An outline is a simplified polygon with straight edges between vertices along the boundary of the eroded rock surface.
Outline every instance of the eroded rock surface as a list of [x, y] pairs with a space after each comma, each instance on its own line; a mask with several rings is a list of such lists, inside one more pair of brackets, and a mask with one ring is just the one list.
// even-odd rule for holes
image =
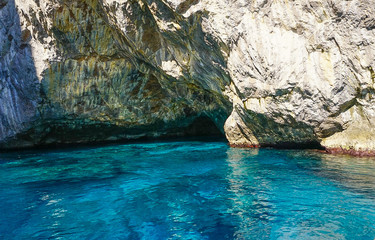
[[[195, 124], [197, 119], [209, 119], [215, 127], [221, 130], [232, 106], [222, 92], [230, 80], [219, 43], [201, 30], [202, 13], [197, 13], [187, 18], [182, 17], [161, 1], [44, 1], [40, 1], [15, 1], [20, 18], [18, 27], [29, 34], [30, 40], [25, 46], [34, 59], [24, 59], [25, 64], [34, 64], [34, 74], [40, 81], [38, 94], [40, 99], [37, 109], [40, 116], [29, 126], [19, 126], [9, 135], [0, 135], [4, 147], [28, 146], [61, 143], [88, 142], [138, 138], [143, 137], [178, 136], [206, 134], [216, 133], [214, 127], [203, 124], [204, 129], [196, 129], [199, 124]], [[16, 9], [14, 5], [4, 6], [11, 10]], [[22, 113], [22, 109], [16, 110]]]
[[[226, 126], [228, 139], [236, 144], [239, 140], [238, 132], [232, 129], [247, 129], [243, 134], [242, 142], [262, 145], [319, 142], [325, 147], [334, 149], [339, 148], [346, 150], [352, 149], [365, 151], [374, 148], [374, 130], [375, 116], [373, 95], [374, 91], [375, 27], [375, 4], [369, 1], [226, 1], [202, 0], [187, 12], [192, 13], [199, 9], [205, 9], [209, 12], [208, 17], [203, 20], [203, 29], [224, 42], [229, 47], [228, 66], [233, 86], [227, 88], [235, 109]], [[238, 119], [239, 115], [241, 120], [235, 121], [238, 126], [233, 128], [233, 119]]]
[[39, 100], [39, 85], [31, 52], [28, 44], [31, 39], [31, 35], [29, 31], [21, 28], [19, 18], [14, 1], [8, 0], [1, 0], [0, 3], [0, 141], [11, 137], [25, 129], [29, 128], [38, 117], [37, 107]]
[[159, 0], [94, 0], [72, 1], [46, 0], [1, 0], [0, 5], [0, 21], [4, 27], [0, 29], [1, 66], [0, 98], [3, 103], [0, 107], [0, 141], [2, 147], [29, 146], [56, 143], [83, 142], [135, 138], [146, 136], [184, 135], [188, 132], [187, 128], [201, 119], [210, 120], [225, 134], [232, 146], [257, 146], [319, 144], [334, 151], [371, 153], [375, 148], [375, 106], [374, 102], [375, 60], [375, 3], [362, 0], [299, 1]]

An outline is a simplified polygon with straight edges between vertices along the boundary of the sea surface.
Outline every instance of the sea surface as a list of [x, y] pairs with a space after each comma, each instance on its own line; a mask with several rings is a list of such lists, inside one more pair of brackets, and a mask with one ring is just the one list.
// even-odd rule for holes
[[180, 141], [174, 142], [141, 143], [55, 150], [46, 150], [0, 153], [0, 239], [175, 239], [328, 239], [373, 240], [375, 236], [375, 159], [329, 155], [307, 150], [239, 149], [229, 148], [225, 142]]

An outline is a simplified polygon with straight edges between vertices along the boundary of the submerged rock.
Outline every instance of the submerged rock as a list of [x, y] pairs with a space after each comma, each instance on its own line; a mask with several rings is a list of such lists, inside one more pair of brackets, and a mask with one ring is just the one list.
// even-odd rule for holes
[[[155, 0], [94, 0], [72, 1], [44, 0], [32, 1], [9, 0], [0, 2], [0, 22], [4, 27], [0, 29], [1, 78], [0, 87], [0, 147], [5, 148], [67, 143], [101, 141], [150, 137], [196, 135], [208, 128], [205, 134], [215, 133], [217, 127], [225, 135], [232, 146], [295, 146], [319, 144], [335, 152], [371, 152], [375, 150], [375, 106], [374, 102], [375, 66], [375, 7], [371, 2], [362, 0], [350, 1], [283, 1]], [[196, 125], [204, 118], [205, 123]]]

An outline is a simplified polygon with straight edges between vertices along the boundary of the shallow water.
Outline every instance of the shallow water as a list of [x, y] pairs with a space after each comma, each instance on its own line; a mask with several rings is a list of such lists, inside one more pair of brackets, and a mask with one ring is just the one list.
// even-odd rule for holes
[[375, 159], [327, 155], [309, 151], [259, 149], [231, 149], [223, 142], [208, 142], [193, 141], [187, 142], [143, 143], [88, 148], [10, 153], [0, 153], [0, 239], [360, 239], [375, 239]]

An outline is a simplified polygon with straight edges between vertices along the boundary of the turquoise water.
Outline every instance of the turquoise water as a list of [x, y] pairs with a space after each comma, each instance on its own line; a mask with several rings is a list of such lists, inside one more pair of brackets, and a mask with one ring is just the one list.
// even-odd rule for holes
[[231, 149], [223, 142], [208, 142], [192, 141], [186, 142], [143, 143], [88, 148], [10, 153], [0, 153], [0, 239], [350, 239], [373, 240], [375, 236], [375, 159], [332, 156], [310, 151], [259, 149]]

